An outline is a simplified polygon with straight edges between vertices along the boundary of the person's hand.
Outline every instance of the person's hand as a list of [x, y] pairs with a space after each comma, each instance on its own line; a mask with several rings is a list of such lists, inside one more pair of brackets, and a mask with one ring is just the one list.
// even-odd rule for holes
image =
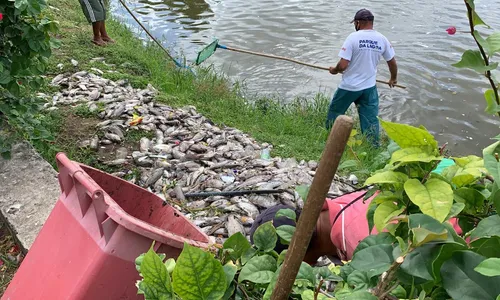
[[337, 68], [332, 66], [332, 67], [329, 68], [329, 72], [333, 75], [339, 74], [338, 73], [338, 72]]
[[397, 83], [397, 79], [391, 79], [388, 81], [388, 85], [392, 88], [394, 88]]

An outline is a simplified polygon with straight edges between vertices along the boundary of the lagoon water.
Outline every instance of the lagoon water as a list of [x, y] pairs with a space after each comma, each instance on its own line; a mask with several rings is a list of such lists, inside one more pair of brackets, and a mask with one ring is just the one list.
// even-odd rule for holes
[[[216, 38], [223, 44], [250, 50], [285, 56], [324, 66], [334, 65], [338, 60], [337, 55], [345, 37], [354, 30], [350, 21], [359, 8], [368, 8], [375, 14], [375, 28], [388, 37], [395, 48], [400, 71], [399, 83], [408, 86], [407, 90], [391, 89], [379, 83], [380, 105], [380, 114], [383, 119], [415, 125], [423, 125], [437, 137], [440, 143], [448, 142], [454, 154], [480, 154], [482, 148], [491, 143], [490, 139], [499, 133], [500, 120], [483, 112], [486, 106], [483, 93], [488, 88], [487, 79], [473, 71], [457, 69], [450, 65], [460, 60], [462, 51], [475, 48], [474, 42], [469, 34], [448, 35], [445, 30], [450, 26], [456, 26], [459, 31], [469, 31], [463, 0], [437, 1], [426, 0], [417, 2], [409, 0], [390, 1], [372, 0], [324, 1], [314, 0], [128, 0], [127, 2], [142, 22], [176, 55], [185, 57], [189, 63], [193, 63], [199, 50]], [[274, 96], [285, 100], [300, 96], [312, 96], [319, 92], [331, 97], [341, 77], [331, 75], [327, 72], [285, 62], [222, 50], [218, 50], [205, 64], [212, 64], [231, 78], [244, 83], [247, 96]], [[499, 0], [476, 0], [477, 10], [487, 24], [500, 30], [500, 21], [497, 17], [500, 6]], [[117, 0], [111, 0], [112, 12], [115, 16], [133, 27], [138, 27]], [[379, 65], [378, 79], [388, 80], [389, 73], [384, 62]], [[487, 29], [481, 29], [486, 35], [492, 32]]]

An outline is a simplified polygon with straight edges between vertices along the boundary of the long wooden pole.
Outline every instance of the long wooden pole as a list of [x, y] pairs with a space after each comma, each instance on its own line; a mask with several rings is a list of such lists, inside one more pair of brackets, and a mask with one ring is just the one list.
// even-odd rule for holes
[[270, 300], [283, 300], [288, 299], [290, 293], [301, 264], [306, 253], [312, 234], [314, 230], [324, 202], [341, 159], [351, 132], [354, 122], [350, 117], [342, 115], [337, 118], [331, 130], [316, 173], [311, 186], [303, 209], [296, 226], [296, 230], [293, 236], [289, 247], [272, 295]]
[[[304, 62], [289, 58], [281, 56], [274, 55], [257, 52], [246, 50], [230, 47], [220, 45], [220, 48], [225, 49], [232, 51], [243, 53], [265, 57], [274, 59], [283, 60], [306, 66], [314, 68], [324, 70], [328, 70], [329, 72], [329, 68]], [[376, 80], [378, 83], [389, 84], [389, 82], [380, 80]], [[402, 85], [397, 84], [393, 86], [395, 86], [404, 89], [406, 89], [406, 87]]]

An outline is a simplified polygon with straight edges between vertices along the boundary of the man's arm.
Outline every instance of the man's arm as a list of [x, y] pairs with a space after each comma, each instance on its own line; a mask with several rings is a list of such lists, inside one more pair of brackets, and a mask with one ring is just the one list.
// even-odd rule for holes
[[339, 73], [343, 73], [347, 68], [349, 64], [349, 61], [343, 58], [341, 58], [337, 65], [335, 67], [331, 67], [329, 68], [329, 72], [334, 75], [338, 74]]
[[397, 83], [397, 75], [398, 69], [397, 65], [396, 60], [397, 59], [393, 58], [387, 62], [391, 76], [390, 80], [389, 81], [389, 85], [391, 88], [395, 86]]

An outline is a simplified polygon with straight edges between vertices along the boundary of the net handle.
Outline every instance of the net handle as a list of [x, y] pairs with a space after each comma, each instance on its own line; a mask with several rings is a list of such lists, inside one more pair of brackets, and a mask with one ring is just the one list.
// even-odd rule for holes
[[[257, 52], [246, 50], [230, 47], [225, 46], [218, 44], [217, 47], [218, 48], [224, 49], [236, 52], [244, 53], [258, 56], [287, 61], [306, 66], [314, 68], [324, 70], [328, 70], [328, 72], [330, 68], [317, 65], [307, 63], [293, 59], [281, 56], [274, 55]], [[389, 82], [380, 80], [376, 80], [378, 83], [389, 84]], [[407, 87], [397, 84], [393, 86], [395, 86], [404, 89]]]

